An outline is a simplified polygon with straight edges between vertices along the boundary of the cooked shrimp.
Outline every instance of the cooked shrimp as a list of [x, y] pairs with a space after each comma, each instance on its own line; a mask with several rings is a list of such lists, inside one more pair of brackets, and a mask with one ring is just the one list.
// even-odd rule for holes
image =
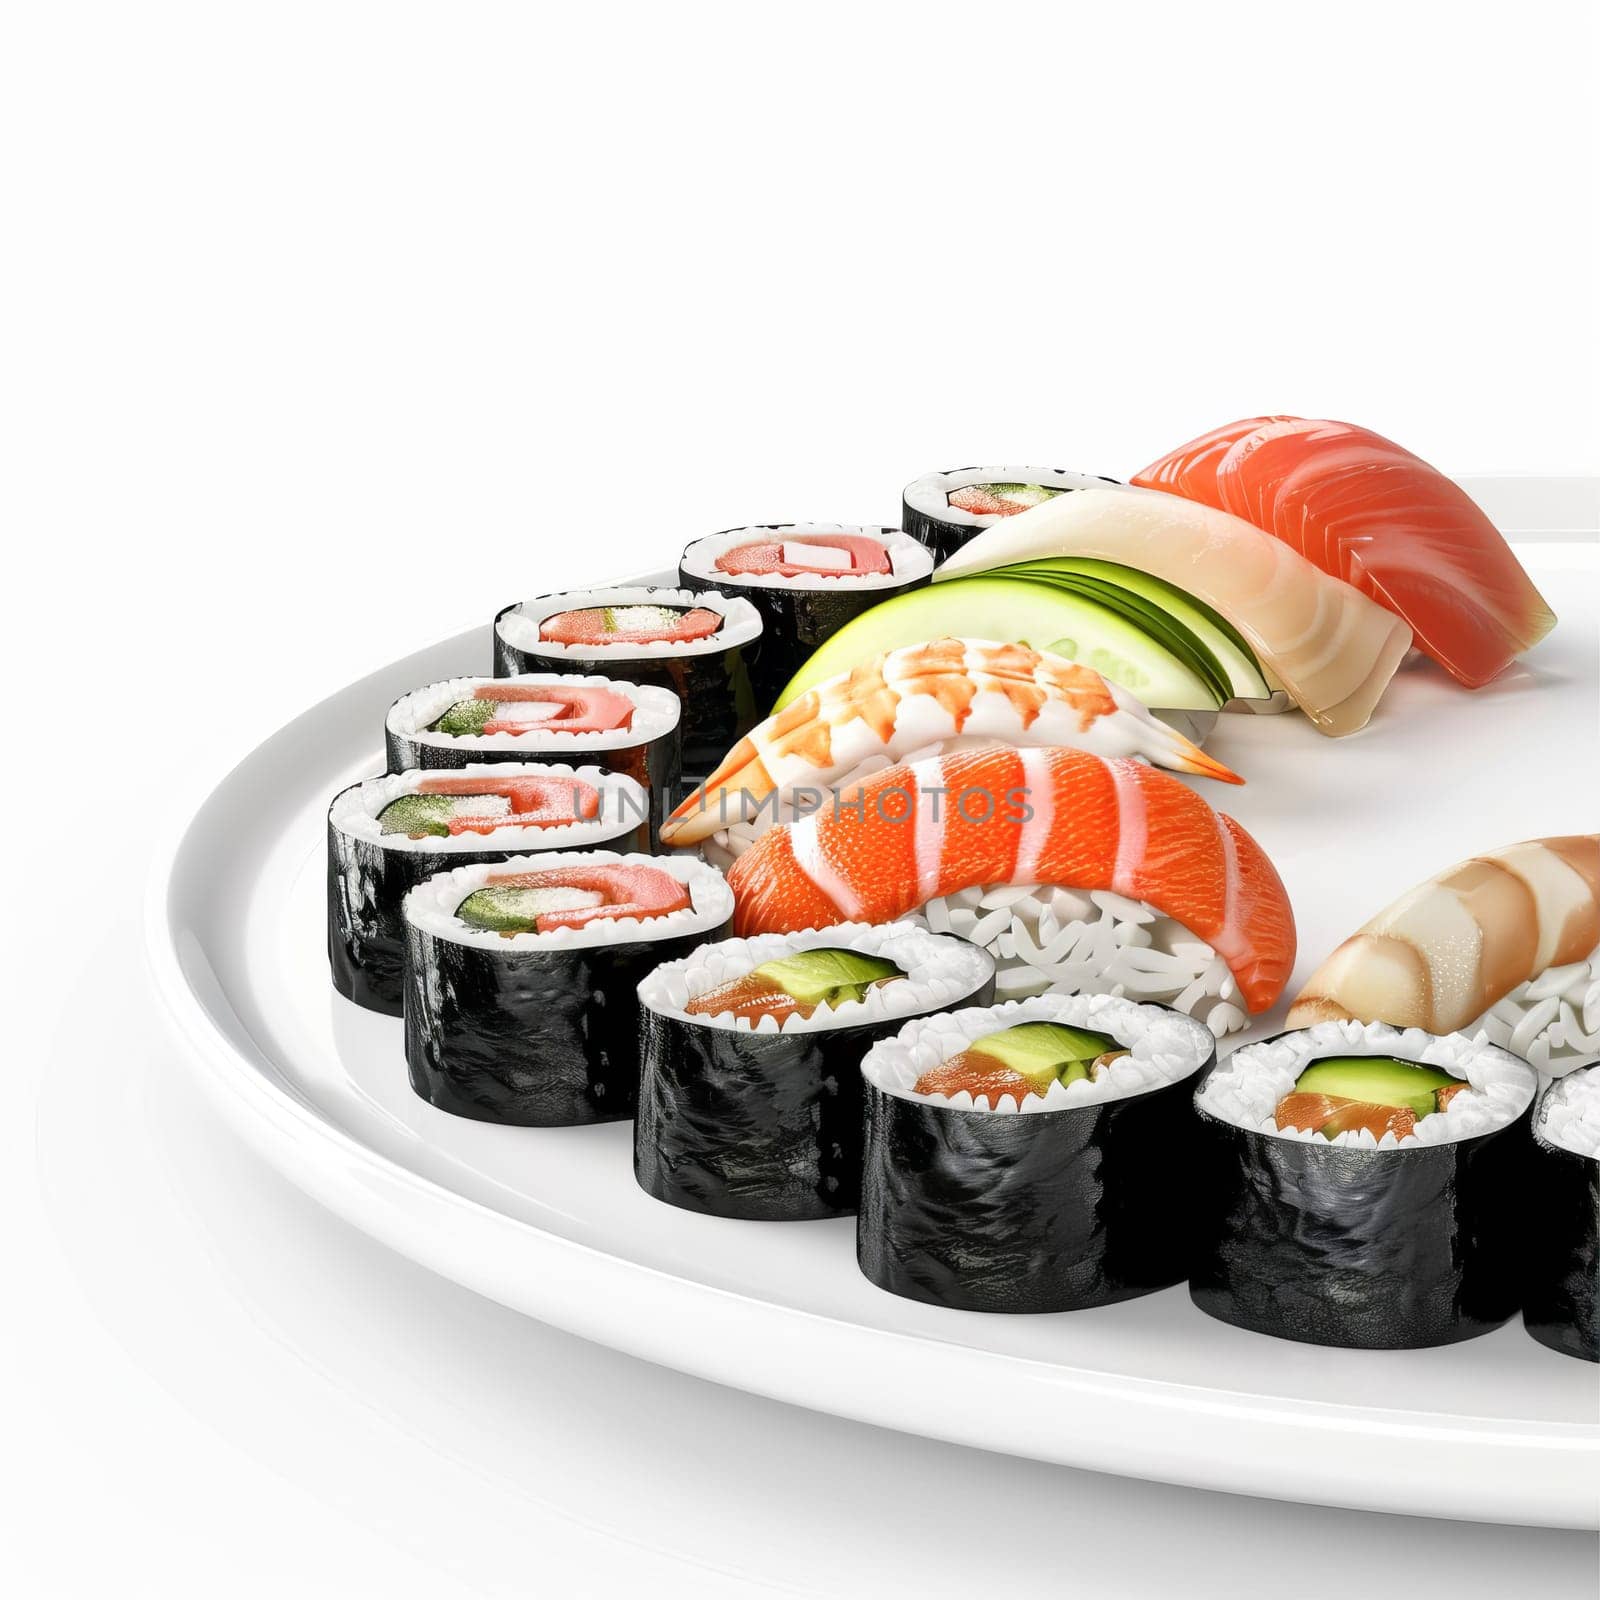
[[665, 843], [689, 845], [743, 820], [781, 820], [769, 797], [820, 804], [826, 789], [849, 791], [871, 770], [915, 756], [936, 755], [958, 740], [963, 746], [1075, 747], [1106, 757], [1139, 756], [1153, 764], [1236, 784], [1243, 780], [1149, 712], [1131, 693], [1083, 665], [1017, 644], [942, 638], [888, 652], [812, 689], [743, 738], [706, 782], [677, 809], [661, 831]]

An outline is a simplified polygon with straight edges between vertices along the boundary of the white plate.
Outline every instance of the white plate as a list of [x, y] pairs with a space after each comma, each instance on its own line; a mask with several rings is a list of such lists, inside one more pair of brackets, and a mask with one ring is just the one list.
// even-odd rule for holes
[[[1309, 1348], [1242, 1332], [1200, 1315], [1181, 1288], [1099, 1310], [1039, 1318], [945, 1312], [878, 1292], [856, 1272], [850, 1221], [782, 1225], [718, 1221], [654, 1203], [632, 1182], [629, 1124], [560, 1131], [501, 1128], [450, 1117], [416, 1099], [407, 1085], [400, 1023], [345, 1003], [329, 986], [324, 952], [323, 817], [331, 794], [380, 768], [383, 710], [405, 688], [489, 664], [487, 626], [418, 653], [337, 693], [266, 740], [207, 797], [156, 872], [148, 924], [154, 972], [202, 1077], [241, 1134], [305, 1190], [391, 1247], [500, 1302], [598, 1341], [717, 1381], [878, 1424], [1032, 1458], [1214, 1488], [1361, 1508], [1570, 1526], [1600, 1526], [1600, 1368], [1546, 1351], [1514, 1323], [1484, 1338], [1437, 1351], [1371, 1353]], [[1474, 696], [1416, 660], [1403, 670], [1367, 734], [1332, 743], [1296, 716], [1223, 718], [1209, 748], [1251, 779], [1247, 789], [1206, 792], [1255, 831], [1283, 873], [1300, 921], [1302, 978], [1330, 947], [1412, 881], [1475, 851], [1525, 837], [1593, 829], [1600, 796], [1597, 551], [1584, 543], [1523, 545], [1520, 552], [1564, 620], [1530, 664]]]

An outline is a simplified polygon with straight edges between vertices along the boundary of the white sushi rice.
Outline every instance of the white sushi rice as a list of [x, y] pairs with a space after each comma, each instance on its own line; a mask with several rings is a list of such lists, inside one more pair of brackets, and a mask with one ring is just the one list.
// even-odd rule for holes
[[[946, 1008], [973, 996], [993, 973], [993, 961], [983, 952], [959, 940], [934, 935], [908, 922], [875, 926], [853, 922], [795, 934], [772, 934], [705, 945], [685, 958], [660, 966], [638, 986], [640, 1001], [654, 1012], [689, 1024], [733, 1031], [791, 1035], [858, 1026]], [[865, 999], [817, 1009], [811, 1016], [763, 1017], [757, 1022], [729, 1013], [691, 1015], [685, 1009], [690, 1001], [769, 962], [798, 952], [821, 948], [844, 948], [893, 962], [907, 977], [867, 991]]]
[[1536, 1119], [1536, 1130], [1550, 1145], [1590, 1159], [1600, 1159], [1600, 1064], [1593, 1064], [1582, 1070], [1575, 1070], [1545, 1090]]
[[[885, 527], [818, 522], [745, 526], [705, 537], [688, 545], [680, 558], [681, 571], [697, 579], [731, 587], [787, 589], [893, 589], [932, 574], [933, 558], [927, 547], [899, 530]], [[747, 544], [814, 535], [868, 536], [885, 548], [891, 565], [890, 573], [865, 574], [852, 572], [808, 573], [796, 576], [731, 574], [718, 570], [715, 563], [725, 552]]]
[[[1322, 1023], [1237, 1049], [1211, 1073], [1196, 1098], [1196, 1106], [1219, 1120], [1275, 1138], [1379, 1150], [1446, 1144], [1484, 1135], [1513, 1122], [1531, 1103], [1538, 1081], [1529, 1064], [1501, 1048], [1459, 1033], [1439, 1037], [1418, 1029], [1349, 1020]], [[1366, 1128], [1342, 1132], [1330, 1140], [1312, 1130], [1276, 1127], [1275, 1109], [1305, 1069], [1316, 1060], [1333, 1056], [1391, 1056], [1440, 1069], [1469, 1084], [1471, 1092], [1454, 1095], [1446, 1109], [1417, 1119], [1414, 1133], [1399, 1139], [1387, 1132], [1380, 1141]]]
[[[595, 676], [530, 673], [496, 679], [485, 675], [452, 678], [418, 688], [396, 700], [386, 716], [386, 730], [418, 744], [455, 750], [504, 750], [573, 752], [619, 749], [643, 744], [669, 733], [678, 723], [682, 709], [677, 696], [667, 689]], [[536, 727], [525, 733], [501, 733], [458, 736], [431, 731], [429, 726], [456, 702], [473, 697], [475, 689], [502, 686], [550, 685], [558, 694], [561, 689], [600, 688], [617, 693], [632, 702], [635, 708], [630, 727], [594, 732], [543, 731]]]
[[[653, 587], [616, 587], [545, 595], [521, 603], [503, 613], [495, 622], [497, 633], [509, 646], [544, 657], [586, 662], [692, 657], [717, 653], [752, 642], [763, 631], [761, 617], [749, 601], [717, 592]], [[716, 632], [704, 638], [685, 642], [631, 642], [567, 644], [540, 639], [540, 625], [549, 617], [569, 611], [634, 606], [708, 608], [724, 618]]]
[[[518, 762], [472, 764], [443, 773], [417, 769], [372, 778], [342, 791], [330, 805], [329, 822], [342, 834], [385, 848], [420, 854], [447, 854], [528, 847], [532, 838], [556, 848], [574, 849], [600, 844], [649, 820], [649, 796], [633, 778], [596, 767]], [[414, 838], [402, 833], [385, 833], [378, 818], [394, 800], [419, 792], [427, 782], [443, 777], [451, 779], [480, 778], [487, 786], [521, 777], [536, 777], [589, 786], [598, 791], [600, 806], [598, 817], [545, 826], [512, 825], [483, 832]], [[488, 796], [482, 806], [473, 808], [478, 815], [492, 815]], [[509, 815], [509, 801], [499, 803]]]
[[[1063, 995], [1008, 1002], [985, 1008], [972, 1008], [912, 1021], [893, 1038], [874, 1045], [862, 1062], [863, 1077], [883, 1092], [920, 1103], [1000, 1114], [1035, 1114], [1130, 1098], [1190, 1077], [1210, 1060], [1215, 1047], [1211, 1034], [1201, 1024], [1158, 1007], [1143, 1005], [1106, 995]], [[965, 1050], [982, 1037], [1027, 1022], [1056, 1023], [1110, 1035], [1130, 1052], [1093, 1078], [1052, 1084], [1045, 1095], [1002, 1096], [992, 1106], [987, 1095], [917, 1093], [915, 1083], [926, 1073]]]
[[1166, 1005], [1204, 1023], [1215, 1038], [1245, 1028], [1250, 1020], [1227, 962], [1183, 925], [1150, 906], [1106, 890], [1086, 890], [1050, 885], [994, 885], [969, 888], [926, 903], [915, 918], [933, 931], [953, 933], [989, 951], [997, 961], [997, 995], [1009, 999], [1048, 994], [1095, 993]]
[[[553, 852], [513, 857], [502, 863], [464, 866], [437, 874], [407, 893], [403, 906], [405, 923], [453, 943], [505, 952], [574, 949], [621, 943], [648, 942], [709, 931], [724, 924], [733, 913], [733, 895], [720, 872], [695, 858], [684, 856], [654, 856], [592, 850], [577, 852]], [[500, 875], [616, 864], [657, 869], [687, 886], [691, 901], [689, 908], [657, 916], [597, 918], [581, 927], [508, 935], [468, 925], [455, 914], [469, 894]], [[580, 891], [574, 891], [573, 904], [590, 903]]]
[[1554, 1078], [1600, 1056], [1600, 951], [1599, 947], [1583, 961], [1549, 969], [1514, 989], [1466, 1030], [1524, 1058], [1542, 1073]]
[[1002, 520], [998, 514], [980, 514], [968, 512], [950, 504], [949, 495], [963, 488], [994, 483], [1016, 483], [1066, 491], [1086, 488], [1125, 487], [1114, 479], [1058, 469], [1026, 466], [980, 466], [928, 474], [908, 484], [903, 492], [903, 500], [911, 510], [952, 525], [980, 529]]

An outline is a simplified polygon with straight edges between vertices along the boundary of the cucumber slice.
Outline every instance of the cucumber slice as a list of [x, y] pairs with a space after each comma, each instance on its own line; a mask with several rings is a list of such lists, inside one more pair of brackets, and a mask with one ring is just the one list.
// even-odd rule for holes
[[780, 695], [774, 710], [780, 710], [816, 684], [847, 672], [882, 652], [947, 636], [1018, 642], [1078, 661], [1124, 687], [1152, 709], [1216, 711], [1224, 700], [1210, 681], [1121, 614], [1096, 601], [1053, 585], [985, 575], [952, 580], [894, 596], [852, 619], [813, 654]]
[[413, 794], [400, 796], [383, 808], [377, 817], [383, 834], [404, 834], [414, 838], [429, 836], [444, 837], [449, 835], [448, 819], [454, 814], [454, 797], [446, 795]]
[[1000, 571], [1025, 571], [1030, 574], [1072, 574], [1112, 584], [1150, 601], [1186, 627], [1215, 660], [1229, 684], [1229, 698], [1266, 699], [1275, 689], [1240, 633], [1218, 613], [1178, 587], [1135, 568], [1094, 558], [1060, 557], [1031, 560]]
[[1233, 696], [1232, 683], [1218, 660], [1193, 633], [1162, 607], [1133, 592], [1097, 578], [1066, 573], [1048, 574], [1010, 568], [998, 570], [997, 575], [1024, 581], [1050, 585], [1100, 604], [1125, 618], [1174, 655], [1211, 687], [1221, 704]]
[[466, 699], [455, 703], [430, 725], [429, 731], [435, 731], [454, 737], [476, 736], [482, 733], [484, 726], [495, 716], [496, 702], [480, 699]]

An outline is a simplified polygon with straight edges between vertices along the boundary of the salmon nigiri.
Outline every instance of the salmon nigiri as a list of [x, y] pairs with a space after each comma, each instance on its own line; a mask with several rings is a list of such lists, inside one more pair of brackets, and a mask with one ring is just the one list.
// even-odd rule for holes
[[1340, 422], [1281, 416], [1244, 419], [1202, 435], [1143, 469], [1131, 481], [1236, 515], [1285, 542], [1325, 571], [1356, 587], [1409, 624], [1417, 646], [1467, 686], [1478, 687], [1494, 678], [1551, 629], [1554, 615], [1490, 520], [1461, 488], [1421, 459], [1370, 430]]
[[[972, 886], [1054, 885], [1112, 894], [1154, 908], [1222, 958], [1249, 1010], [1263, 1011], [1277, 999], [1293, 967], [1295, 936], [1292, 911], [1278, 874], [1253, 837], [1178, 780], [1131, 758], [1103, 759], [1073, 748], [961, 750], [880, 771], [846, 799], [764, 834], [730, 869], [740, 936], [829, 926], [847, 920], [887, 923]], [[1134, 983], [1144, 969], [1136, 960], [1127, 980]]]

